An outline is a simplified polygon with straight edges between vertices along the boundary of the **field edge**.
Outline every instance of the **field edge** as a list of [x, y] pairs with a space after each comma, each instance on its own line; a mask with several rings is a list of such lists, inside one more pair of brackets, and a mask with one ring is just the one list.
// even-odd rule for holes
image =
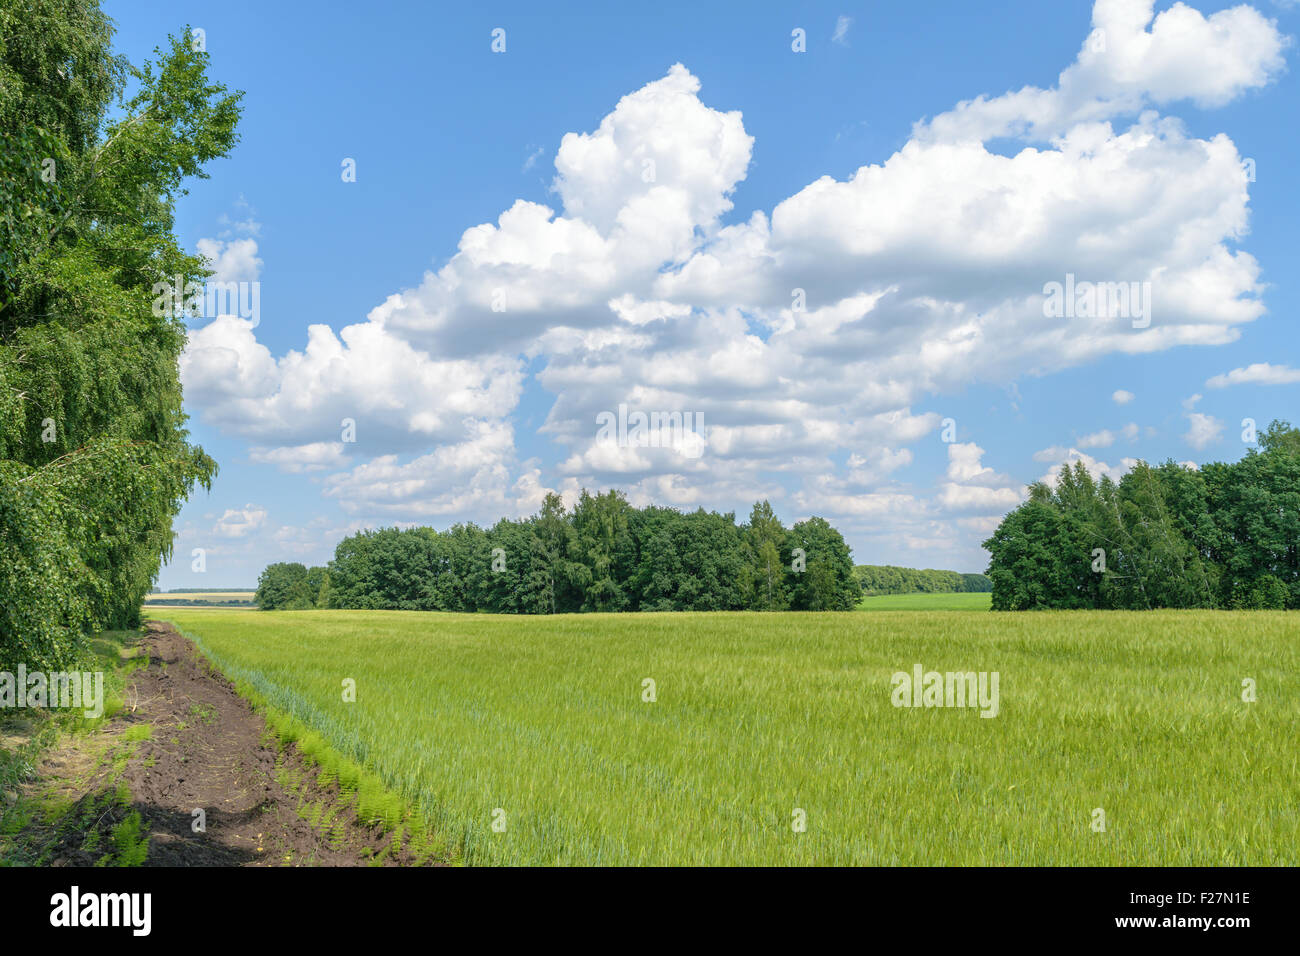
[[357, 799], [351, 805], [356, 823], [366, 827], [376, 826], [393, 833], [395, 844], [411, 847], [419, 857], [437, 855], [448, 865], [463, 865], [461, 850], [456, 842], [438, 833], [418, 805], [390, 786], [379, 775], [337, 750], [317, 731], [305, 722], [274, 704], [244, 676], [220, 658], [200, 637], [183, 629], [175, 622], [159, 617], [158, 623], [165, 623], [193, 645], [202, 659], [228, 680], [235, 691], [266, 723], [267, 732], [281, 749], [289, 749], [308, 766], [318, 769], [317, 781], [323, 785], [336, 784], [345, 797], [354, 795]]

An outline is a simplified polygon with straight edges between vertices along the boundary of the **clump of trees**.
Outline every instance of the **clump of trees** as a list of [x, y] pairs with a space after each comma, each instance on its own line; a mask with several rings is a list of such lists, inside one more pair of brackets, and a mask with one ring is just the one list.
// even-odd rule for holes
[[329, 607], [329, 570], [320, 566], [308, 568], [301, 563], [272, 563], [260, 575], [254, 601], [259, 608], [265, 610], [297, 610]]
[[88, 0], [32, 0], [0, 7], [0, 419], [0, 671], [23, 662], [31, 669], [59, 669], [81, 652], [87, 632], [137, 625], [142, 601], [172, 545], [172, 520], [195, 483], [207, 486], [217, 466], [187, 438], [177, 363], [187, 335], [179, 316], [155, 314], [156, 282], [199, 282], [209, 275], [202, 260], [183, 251], [173, 233], [173, 207], [186, 177], [202, 177], [204, 165], [235, 146], [239, 96], [206, 79], [206, 56], [181, 36], [137, 70], [111, 52], [112, 22]]
[[[851, 610], [860, 596], [848, 547], [839, 532], [817, 516], [785, 529], [766, 500], [755, 505], [747, 523], [737, 525], [734, 513], [684, 512], [662, 506], [632, 507], [620, 491], [581, 494], [573, 510], [567, 510], [558, 494], [548, 494], [539, 513], [523, 520], [502, 519], [489, 529], [461, 523], [441, 532], [425, 527], [365, 531], [341, 540], [324, 576], [324, 598], [317, 594], [314, 607], [428, 610], [533, 614], [583, 612], [711, 610]], [[258, 593], [262, 608], [291, 606], [280, 601], [308, 600], [311, 571], [300, 565], [273, 565], [263, 574]]]
[[992, 605], [995, 610], [1066, 608], [1300, 608], [1300, 430], [1277, 420], [1260, 436], [1259, 447], [1236, 463], [1210, 463], [1195, 471], [1169, 460], [1158, 468], [1141, 461], [1117, 483], [1105, 476], [1097, 483], [1081, 463], [1063, 469], [1054, 489], [1040, 482], [1031, 486], [1028, 500], [1006, 517], [984, 546], [991, 554]]
[[975, 573], [961, 573], [947, 570], [919, 569], [891, 566], [859, 565], [853, 570], [864, 596], [916, 593], [949, 593], [988, 592], [992, 590], [992, 583], [986, 575]]

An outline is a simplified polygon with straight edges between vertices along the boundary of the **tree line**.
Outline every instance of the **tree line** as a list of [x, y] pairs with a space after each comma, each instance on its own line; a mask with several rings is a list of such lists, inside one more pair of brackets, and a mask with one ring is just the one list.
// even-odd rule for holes
[[977, 573], [962, 573], [946, 570], [920, 569], [883, 565], [859, 565], [854, 568], [854, 573], [864, 596], [918, 593], [949, 593], [988, 592], [992, 590], [992, 583], [986, 575]]
[[1141, 461], [1117, 483], [1105, 476], [1096, 482], [1081, 463], [1063, 469], [1055, 485], [1033, 484], [1026, 502], [1006, 516], [984, 547], [991, 553], [992, 606], [996, 610], [1067, 608], [1300, 608], [1300, 430], [1276, 420], [1259, 437], [1258, 446], [1235, 463], [1209, 463], [1195, 470], [1170, 461], [1156, 467]]
[[155, 314], [155, 284], [178, 277], [197, 283], [210, 274], [201, 258], [185, 253], [173, 235], [174, 203], [188, 177], [202, 177], [204, 166], [235, 146], [239, 96], [206, 79], [207, 55], [179, 36], [138, 69], [111, 52], [112, 22], [88, 0], [31, 0], [0, 5], [0, 380], [0, 668], [59, 669], [84, 652], [86, 634], [139, 624], [141, 602], [173, 545], [172, 519], [195, 484], [209, 485], [216, 463], [188, 439], [177, 366], [187, 332], [179, 316]]
[[308, 568], [300, 564], [272, 564], [259, 577], [257, 604], [267, 610], [312, 607], [543, 614], [574, 612], [751, 610], [851, 610], [860, 596], [848, 547], [839, 531], [817, 516], [785, 528], [767, 501], [755, 503], [747, 523], [737, 524], [735, 514], [698, 510], [690, 513], [663, 506], [633, 507], [617, 489], [594, 495], [584, 490], [571, 511], [554, 492], [546, 497], [538, 514], [521, 520], [503, 519], [488, 529], [459, 523], [441, 532], [429, 527], [367, 530], [341, 540], [328, 567]]

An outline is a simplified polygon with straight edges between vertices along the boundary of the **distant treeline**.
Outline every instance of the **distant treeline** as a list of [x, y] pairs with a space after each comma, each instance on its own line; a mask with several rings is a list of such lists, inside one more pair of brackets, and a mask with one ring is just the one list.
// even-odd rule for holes
[[864, 596], [917, 593], [953, 593], [988, 592], [992, 590], [992, 581], [983, 574], [930, 569], [917, 569], [892, 566], [858, 565], [853, 571]]
[[737, 525], [734, 513], [684, 512], [658, 505], [635, 509], [618, 490], [592, 495], [584, 490], [570, 512], [557, 494], [548, 494], [539, 513], [523, 520], [503, 519], [489, 529], [461, 523], [441, 532], [429, 527], [365, 531], [341, 540], [328, 567], [308, 568], [300, 564], [271, 564], [260, 577], [256, 603], [264, 610], [308, 608], [392, 609], [534, 614], [581, 612], [711, 610], [851, 610], [860, 596], [848, 547], [839, 531], [817, 516], [785, 528], [765, 500], [754, 505], [748, 522]]
[[186, 607], [190, 606], [203, 607], [255, 607], [255, 602], [251, 600], [228, 599], [224, 600], [208, 600], [185, 598], [173, 598], [166, 595], [153, 595], [145, 598], [144, 607], [157, 606], [171, 606]]
[[988, 572], [993, 584], [993, 610], [1065, 608], [1300, 608], [1300, 431], [1276, 420], [1259, 438], [1260, 452], [1253, 449], [1237, 463], [1207, 463], [1195, 471], [1171, 461], [1155, 468], [1141, 461], [1116, 484], [1106, 476], [1096, 483], [1081, 463], [1063, 469], [1055, 488], [1039, 483], [1031, 486], [1028, 500], [1007, 516], [984, 546], [993, 555]]
[[198, 594], [221, 593], [243, 593], [250, 592], [254, 589], [235, 587], [228, 587], [226, 588], [174, 588], [164, 591], [154, 592], [158, 594]]

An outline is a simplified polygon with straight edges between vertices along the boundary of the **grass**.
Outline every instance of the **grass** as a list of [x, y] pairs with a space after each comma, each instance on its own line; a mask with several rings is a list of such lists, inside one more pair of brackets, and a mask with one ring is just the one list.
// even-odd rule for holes
[[111, 830], [111, 840], [113, 852], [101, 859], [98, 865], [105, 866], [134, 867], [142, 865], [147, 857], [149, 841], [148, 833], [144, 830], [140, 813], [133, 810]]
[[[135, 631], [105, 631], [91, 640], [82, 667], [104, 672], [104, 714], [87, 718], [82, 710], [29, 710], [0, 721], [0, 847], [0, 865], [46, 865], [60, 848], [81, 850], [96, 857], [96, 866], [139, 866], [146, 858], [149, 838], [138, 813], [129, 809], [133, 797], [120, 778], [139, 741], [150, 737], [149, 725], [134, 726], [116, 738], [96, 735], [123, 707], [130, 674], [149, 663], [138, 647], [140, 634]], [[67, 777], [38, 778], [38, 769], [45, 751], [60, 746], [61, 773]], [[115, 817], [123, 818], [109, 832], [105, 829]]]
[[907, 594], [881, 595], [864, 597], [857, 606], [857, 610], [880, 611], [911, 610], [909, 611], [948, 611], [952, 610], [973, 611], [989, 611], [991, 603], [991, 593], [911, 593]]
[[42, 753], [58, 740], [61, 733], [86, 733], [97, 729], [122, 709], [125, 681], [132, 671], [147, 664], [134, 645], [140, 635], [134, 631], [106, 631], [91, 639], [84, 659], [71, 668], [105, 673], [103, 712], [99, 717], [85, 717], [85, 708], [68, 710], [33, 708], [16, 709], [11, 712], [0, 711], [0, 792], [13, 790], [31, 778]]
[[[1300, 618], [1280, 612], [1171, 612], [774, 614], [658, 614], [537, 617], [334, 611], [248, 613], [188, 608], [167, 613], [227, 674], [261, 697], [354, 776], [364, 773], [374, 814], [396, 813], [372, 781], [413, 804], [470, 864], [871, 864], [1294, 865], [1300, 844], [1300, 757], [1294, 744], [1300, 707]], [[892, 707], [891, 676], [918, 663], [928, 669], [1000, 672], [1000, 714], [985, 720], [973, 709]], [[344, 679], [356, 680], [356, 702], [343, 701]], [[1241, 700], [1246, 678], [1255, 681], [1257, 702]], [[1092, 829], [1098, 807], [1105, 813], [1105, 832]], [[806, 813], [806, 832], [794, 832], [797, 810]], [[654, 680], [655, 702], [645, 702], [645, 679]]]
[[122, 740], [129, 742], [138, 742], [152, 739], [152, 727], [148, 724], [138, 724], [130, 727], [122, 733]]

